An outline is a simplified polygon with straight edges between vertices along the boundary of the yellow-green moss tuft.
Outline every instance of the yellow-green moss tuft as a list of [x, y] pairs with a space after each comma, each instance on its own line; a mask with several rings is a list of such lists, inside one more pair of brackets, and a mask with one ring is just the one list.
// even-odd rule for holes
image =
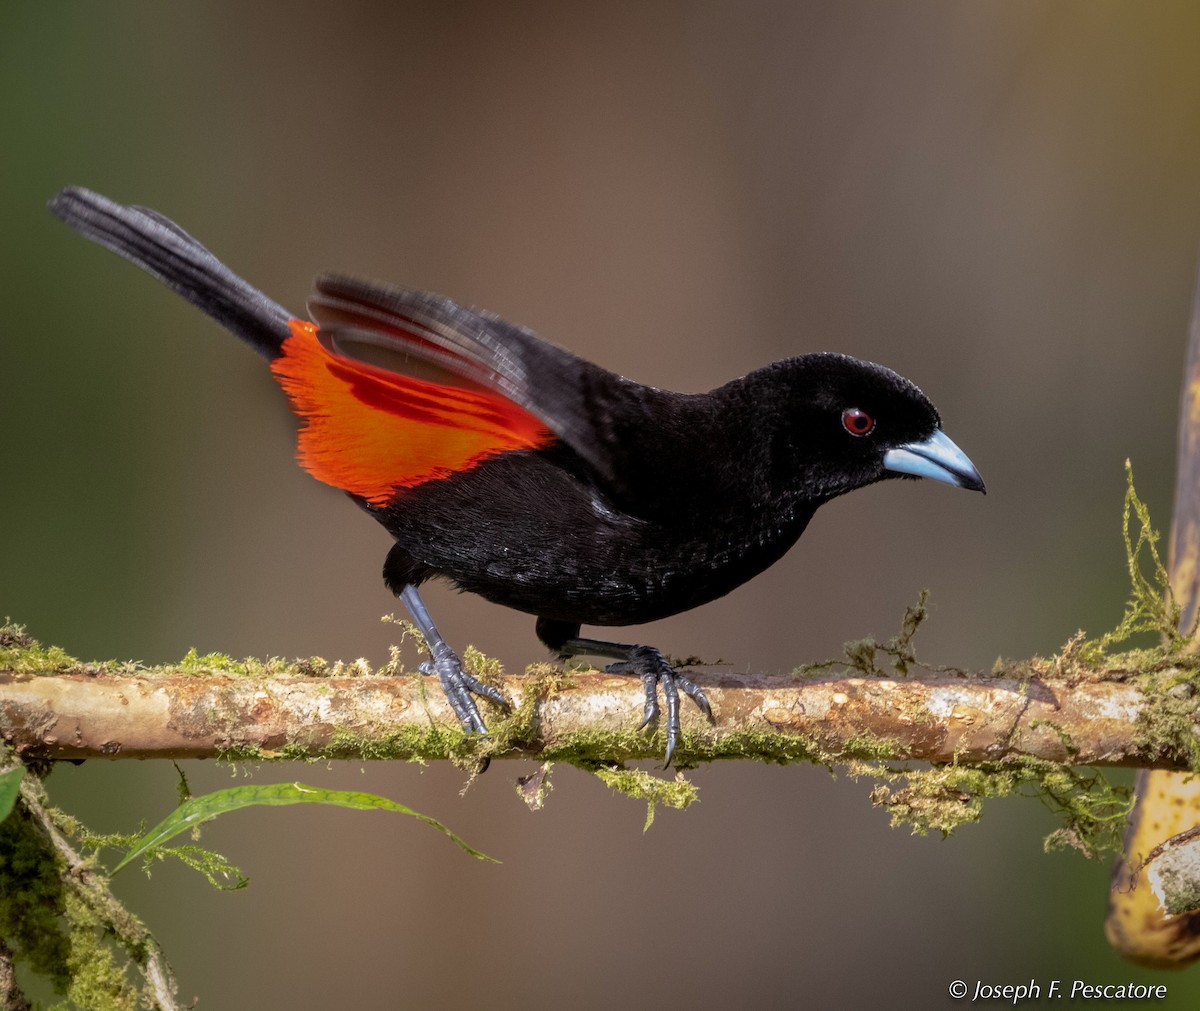
[[643, 830], [648, 830], [653, 823], [657, 806], [661, 805], [681, 810], [685, 809], [698, 799], [698, 788], [681, 773], [669, 780], [657, 777], [643, 770], [627, 768], [623, 766], [601, 765], [592, 770], [601, 781], [615, 790], [631, 798], [645, 800], [647, 804], [647, 815]]

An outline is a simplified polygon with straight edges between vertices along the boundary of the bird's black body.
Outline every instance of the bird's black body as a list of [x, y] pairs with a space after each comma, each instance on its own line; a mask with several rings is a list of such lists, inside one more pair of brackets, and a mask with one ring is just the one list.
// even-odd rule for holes
[[[742, 516], [724, 526], [702, 521], [705, 514], [674, 524], [663, 518], [641, 518], [615, 508], [595, 485], [562, 469], [549, 451], [502, 457], [407, 494], [394, 505], [381, 510], [370, 508], [397, 540], [384, 573], [390, 586], [421, 582], [431, 576], [445, 576], [462, 589], [508, 607], [561, 622], [608, 626], [639, 624], [673, 615], [723, 596], [776, 561], [798, 538], [816, 506], [807, 504], [774, 515]], [[457, 545], [445, 532], [458, 522], [479, 523], [491, 536]], [[693, 494], [705, 494], [701, 485]]]
[[[302, 323], [234, 275], [185, 232], [153, 212], [124, 207], [84, 190], [70, 189], [51, 202], [52, 209], [78, 230], [143, 266], [235, 332], [266, 357], [312, 433], [306, 467], [323, 480], [347, 490], [395, 539], [383, 575], [423, 628], [451, 702], [469, 729], [484, 729], [469, 692], [502, 698], [467, 675], [430, 620], [416, 588], [437, 575], [493, 602], [538, 616], [538, 635], [557, 652], [609, 655], [647, 684], [647, 721], [657, 715], [655, 684], [662, 682], [668, 702], [668, 761], [678, 733], [678, 685], [708, 711], [703, 692], [649, 648], [579, 639], [580, 625], [623, 626], [659, 619], [716, 599], [767, 568], [794, 544], [820, 504], [846, 492], [892, 476], [924, 476], [983, 490], [976, 469], [943, 434], [936, 409], [914, 384], [885, 368], [838, 354], [810, 354], [777, 362], [705, 394], [681, 394], [637, 384], [541, 340], [525, 329], [434, 295], [333, 276], [319, 278], [309, 306], [317, 327]], [[467, 458], [448, 450], [423, 471], [402, 459], [380, 479], [374, 453], [386, 452], [368, 426], [376, 416], [407, 437], [480, 439], [481, 452]], [[341, 416], [365, 412], [368, 427], [342, 432]]]

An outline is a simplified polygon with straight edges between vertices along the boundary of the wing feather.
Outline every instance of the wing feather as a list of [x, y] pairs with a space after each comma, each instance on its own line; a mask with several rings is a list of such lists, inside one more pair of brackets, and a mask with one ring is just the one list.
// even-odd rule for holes
[[[270, 366], [304, 424], [297, 439], [300, 464], [318, 479], [378, 505], [386, 505], [401, 490], [475, 466], [484, 459], [506, 451], [538, 448], [553, 441], [553, 435], [540, 420], [494, 390], [478, 383], [441, 381], [427, 376], [410, 375], [338, 352], [338, 329], [332, 335], [322, 334], [315, 325], [292, 319], [290, 337], [283, 342], [280, 354]], [[354, 330], [344, 338], [350, 343]]]
[[485, 311], [463, 306], [437, 294], [377, 284], [337, 275], [319, 277], [308, 307], [331, 351], [390, 371], [432, 377], [436, 381], [499, 395], [536, 418], [589, 465], [600, 483], [619, 496], [627, 479], [637, 477], [654, 455], [647, 444], [664, 421], [668, 421], [682, 398], [623, 378], [536, 336], [533, 332]]

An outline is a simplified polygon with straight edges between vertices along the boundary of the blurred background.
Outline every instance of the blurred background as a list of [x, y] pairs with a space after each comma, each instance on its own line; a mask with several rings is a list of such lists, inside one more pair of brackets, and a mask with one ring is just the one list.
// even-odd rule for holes
[[[779, 671], [840, 653], [844, 640], [892, 633], [923, 586], [934, 608], [917, 646], [927, 661], [987, 670], [997, 657], [1052, 653], [1080, 627], [1099, 634], [1119, 621], [1127, 589], [1119, 529], [1126, 457], [1158, 524], [1169, 525], [1181, 363], [1200, 243], [1200, 7], [1191, 2], [986, 2], [339, 3], [137, 3], [111, 5], [0, 4], [0, 267], [7, 291], [0, 326], [0, 611], [80, 657], [167, 661], [188, 650], [384, 659], [394, 630], [377, 619], [397, 608], [378, 576], [389, 540], [368, 517], [294, 466], [293, 421], [262, 362], [177, 296], [56, 223], [43, 204], [69, 182], [168, 213], [272, 297], [300, 311], [313, 274], [330, 268], [432, 289], [496, 311], [614, 370], [662, 387], [703, 390], [781, 356], [832, 349], [885, 363], [921, 384], [989, 483], [986, 499], [924, 482], [873, 487], [823, 509], [800, 544], [767, 574], [713, 605], [635, 632], [668, 652], [726, 658], [735, 669]], [[949, 981], [1167, 982], [1170, 1007], [1196, 1006], [1200, 973], [1156, 974], [1125, 965], [1103, 941], [1108, 864], [1041, 850], [1054, 822], [1034, 799], [996, 801], [951, 840], [913, 837], [868, 805], [869, 783], [811, 768], [732, 764], [695, 770], [702, 802], [642, 830], [645, 808], [564, 767], [545, 811], [529, 813], [512, 790], [528, 763], [499, 763], [465, 792], [457, 769], [392, 764], [242, 767], [188, 763], [195, 792], [247, 781], [294, 780], [379, 792], [439, 818], [503, 865], [480, 865], [410, 819], [337, 810], [251, 810], [214, 822], [202, 838], [250, 874], [249, 890], [223, 895], [181, 867], [121, 875], [117, 890], [160, 936], [188, 998], [203, 1008], [741, 1006], [950, 1006]], [[129, 830], [173, 807], [176, 777], [168, 763], [87, 763], [52, 775], [51, 797], [98, 830]], [[443, 633], [501, 658], [511, 671], [542, 657], [531, 619], [437, 587], [429, 598]]]

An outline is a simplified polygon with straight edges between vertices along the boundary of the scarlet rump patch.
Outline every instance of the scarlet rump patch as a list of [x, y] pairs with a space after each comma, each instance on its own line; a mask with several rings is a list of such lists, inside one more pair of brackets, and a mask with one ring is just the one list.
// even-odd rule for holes
[[298, 438], [298, 457], [302, 466], [317, 479], [379, 505], [386, 504], [398, 488], [410, 487], [475, 466], [486, 458], [505, 451], [538, 448], [555, 438], [540, 420], [499, 393], [481, 387], [467, 388], [418, 379], [331, 353], [318, 341], [316, 325], [298, 320], [290, 320], [291, 336], [282, 343], [281, 354], [270, 363], [273, 372], [288, 396], [294, 412], [305, 421]]

